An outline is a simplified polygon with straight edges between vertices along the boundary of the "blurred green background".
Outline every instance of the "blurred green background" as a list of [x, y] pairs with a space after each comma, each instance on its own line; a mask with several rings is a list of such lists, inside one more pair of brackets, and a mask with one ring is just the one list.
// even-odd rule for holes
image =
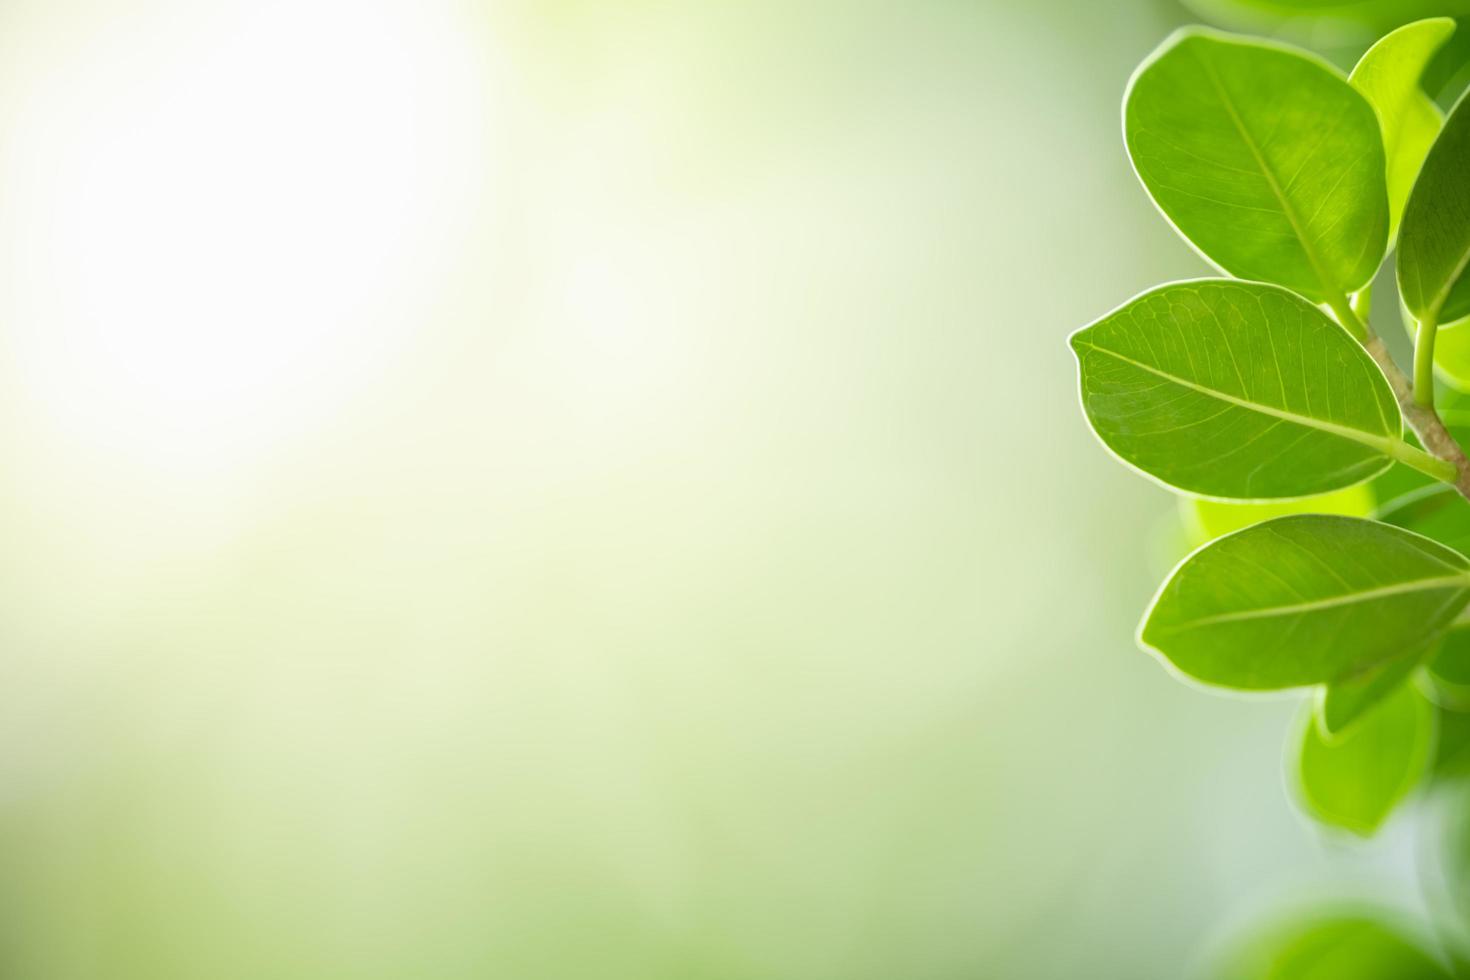
[[1132, 66], [1188, 14], [1173, 2], [562, 3], [2, 0], [0, 16], [0, 975], [18, 980], [740, 978], [1178, 977], [1222, 929], [1289, 894], [1363, 891], [1413, 904], [1406, 833], [1351, 854], [1323, 845], [1289, 806], [1279, 767], [1291, 700], [1231, 701], [1184, 688], [1132, 644], [1132, 628], [1170, 554], [1167, 495], [1110, 460], [1081, 420], [1066, 334], [1149, 285], [1206, 271], [1153, 210], [1129, 170], [1119, 136], [1119, 97]]

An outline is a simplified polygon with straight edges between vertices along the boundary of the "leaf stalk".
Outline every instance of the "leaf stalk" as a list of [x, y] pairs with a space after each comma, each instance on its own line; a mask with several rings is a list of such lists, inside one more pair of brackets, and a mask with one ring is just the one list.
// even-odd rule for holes
[[1415, 334], [1414, 373], [1413, 390], [1416, 403], [1433, 409], [1434, 377], [1433, 371], [1435, 343], [1438, 325], [1436, 316], [1427, 313], [1418, 323]]
[[[1462, 448], [1448, 430], [1433, 406], [1420, 404], [1415, 398], [1412, 384], [1394, 362], [1381, 338], [1372, 337], [1363, 345], [1383, 372], [1399, 404], [1402, 415], [1429, 455], [1453, 465], [1455, 472], [1452, 478], [1422, 471], [1451, 485], [1463, 496], [1470, 500], [1470, 461]], [[1413, 465], [1405, 458], [1406, 465]]]

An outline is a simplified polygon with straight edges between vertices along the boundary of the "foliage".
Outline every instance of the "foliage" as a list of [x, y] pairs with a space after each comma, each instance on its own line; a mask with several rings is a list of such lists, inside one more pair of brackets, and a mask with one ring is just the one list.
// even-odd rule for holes
[[[1123, 463], [1179, 494], [1197, 546], [1168, 576], [1142, 619], [1138, 642], [1184, 680], [1232, 692], [1300, 691], [1308, 694], [1287, 745], [1288, 784], [1300, 809], [1329, 833], [1371, 838], [1405, 802], [1437, 787], [1449, 801], [1440, 814], [1451, 935], [1470, 932], [1470, 790], [1460, 791], [1470, 772], [1470, 621], [1470, 464], [1465, 453], [1470, 401], [1454, 389], [1470, 389], [1470, 97], [1444, 113], [1424, 86], [1437, 54], [1456, 43], [1454, 20], [1434, 17], [1398, 26], [1371, 46], [1348, 75], [1311, 53], [1276, 42], [1189, 27], [1170, 36], [1136, 71], [1124, 98], [1124, 138], [1134, 169], [1152, 202], [1189, 245], [1223, 274], [1150, 289], [1072, 335], [1082, 409], [1099, 440]], [[1233, 975], [1289, 978], [1465, 975], [1464, 963], [1444, 962], [1369, 914], [1300, 921], [1249, 946], [1254, 965]], [[1374, 280], [1390, 251], [1414, 363], [1400, 367], [1371, 322]]]

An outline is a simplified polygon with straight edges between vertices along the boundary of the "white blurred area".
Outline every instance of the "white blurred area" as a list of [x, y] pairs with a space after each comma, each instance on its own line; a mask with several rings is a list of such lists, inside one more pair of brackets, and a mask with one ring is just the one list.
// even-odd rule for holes
[[0, 0], [0, 974], [30, 980], [455, 980], [462, 977], [854, 980], [866, 976], [1167, 976], [1222, 915], [1273, 876], [1311, 862], [1275, 771], [1289, 705], [1223, 703], [1177, 685], [1130, 643], [1135, 614], [1151, 590], [1149, 523], [1172, 503], [1098, 450], [1078, 414], [1066, 333], [1151, 282], [1200, 271], [1140, 196], [1117, 147], [1116, 99], [1130, 68], [1172, 24], [1149, 4], [481, 2], [444, 0]]
[[5, 231], [8, 339], [25, 414], [69, 452], [107, 455], [109, 467], [165, 473], [191, 483], [206, 474], [225, 481], [281, 452], [283, 442], [307, 438], [401, 357], [417, 326], [433, 320], [477, 219], [493, 160], [486, 137], [495, 128], [484, 58], [467, 14], [436, 2], [408, 4], [268, 0], [248, 3], [79, 4], [60, 14], [53, 3], [7, 12], [3, 104]]

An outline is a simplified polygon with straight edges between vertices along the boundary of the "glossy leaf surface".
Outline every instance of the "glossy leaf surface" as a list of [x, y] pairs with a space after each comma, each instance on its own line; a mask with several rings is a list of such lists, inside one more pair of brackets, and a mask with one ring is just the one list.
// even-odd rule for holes
[[1279, 689], [1331, 682], [1370, 669], [1434, 639], [1470, 601], [1470, 560], [1428, 539], [1375, 521], [1323, 515], [1300, 515], [1269, 521], [1214, 541], [1187, 558], [1166, 581], [1146, 615], [1139, 640], [1186, 675], [1208, 684], [1247, 690]]
[[1379, 116], [1386, 156], [1391, 242], [1418, 171], [1443, 122], [1442, 113], [1421, 87], [1421, 79], [1432, 58], [1455, 30], [1455, 22], [1447, 16], [1412, 22], [1384, 36], [1366, 52], [1350, 74], [1350, 83], [1366, 97]]
[[1123, 460], [1168, 486], [1206, 496], [1249, 499], [1304, 496], [1340, 489], [1383, 472], [1401, 439], [1400, 412], [1385, 378], [1361, 346], [1317, 308], [1286, 290], [1267, 285], [1226, 280], [1199, 280], [1158, 287], [1073, 335], [1071, 344], [1079, 361], [1082, 407], [1099, 438]]
[[1197, 29], [1175, 32], [1136, 73], [1125, 99], [1125, 139], [1136, 171], [1157, 205], [1187, 240], [1218, 267], [1240, 278], [1278, 283], [1318, 302], [1359, 289], [1371, 280], [1386, 250], [1389, 220], [1385, 155], [1374, 110], [1337, 70], [1314, 56], [1285, 46]]

